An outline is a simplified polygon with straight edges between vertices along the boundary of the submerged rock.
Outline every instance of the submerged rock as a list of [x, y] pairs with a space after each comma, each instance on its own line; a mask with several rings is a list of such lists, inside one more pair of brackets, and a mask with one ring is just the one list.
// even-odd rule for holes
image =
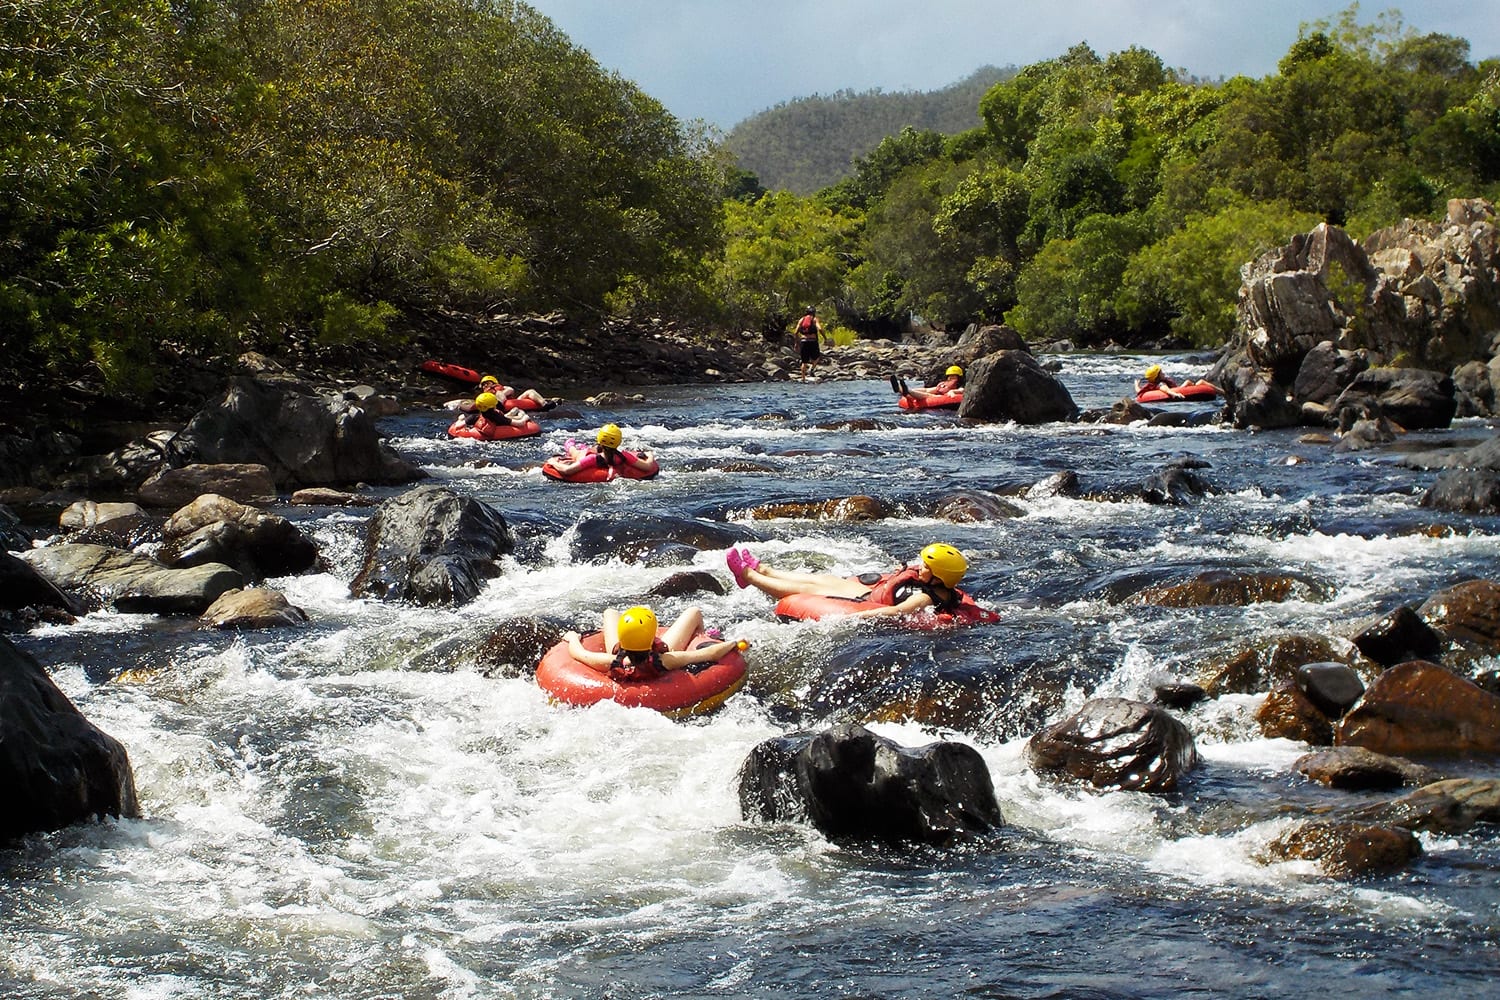
[[1397, 871], [1422, 853], [1420, 844], [1410, 830], [1398, 827], [1343, 821], [1309, 821], [1296, 826], [1268, 846], [1274, 858], [1314, 860], [1327, 875], [1344, 878]]

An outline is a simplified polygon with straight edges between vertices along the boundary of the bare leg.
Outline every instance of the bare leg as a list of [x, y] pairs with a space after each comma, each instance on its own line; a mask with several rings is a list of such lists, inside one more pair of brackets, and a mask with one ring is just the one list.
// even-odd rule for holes
[[518, 394], [516, 398], [527, 399], [539, 404], [545, 404], [548, 400], [534, 389], [528, 389]]
[[620, 613], [616, 608], [605, 608], [603, 615], [603, 628], [604, 652], [612, 652], [619, 646], [618, 625]]
[[684, 651], [692, 637], [702, 631], [703, 621], [701, 610], [695, 606], [687, 609], [675, 620], [662, 637], [669, 650]]
[[795, 594], [817, 594], [836, 597], [860, 597], [869, 591], [869, 587], [852, 580], [830, 574], [806, 574], [775, 570], [764, 566], [758, 569], [745, 568], [744, 575], [745, 581], [765, 593], [778, 599]]

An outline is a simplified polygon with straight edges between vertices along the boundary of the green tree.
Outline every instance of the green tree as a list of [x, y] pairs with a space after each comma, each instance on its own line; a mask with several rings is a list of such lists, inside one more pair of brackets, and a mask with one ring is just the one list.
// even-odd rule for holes
[[1097, 345], [1119, 337], [1125, 329], [1117, 310], [1116, 296], [1130, 256], [1148, 238], [1149, 226], [1140, 214], [1116, 216], [1101, 213], [1090, 216], [1079, 223], [1073, 238], [1049, 240], [1025, 266], [1017, 279], [1017, 305], [1006, 314], [1005, 320], [1024, 335], [1041, 340], [1069, 339], [1084, 345]]

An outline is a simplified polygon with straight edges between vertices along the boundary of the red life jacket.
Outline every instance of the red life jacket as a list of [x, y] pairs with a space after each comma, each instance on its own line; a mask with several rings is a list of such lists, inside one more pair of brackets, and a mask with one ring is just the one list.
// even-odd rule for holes
[[893, 573], [883, 575], [871, 588], [868, 600], [885, 605], [896, 605], [909, 596], [913, 588], [927, 594], [935, 611], [950, 611], [962, 601], [963, 593], [956, 588], [944, 588], [949, 592], [945, 596], [936, 586], [921, 582], [920, 570], [908, 567]]
[[817, 335], [816, 319], [811, 315], [805, 315], [799, 323], [798, 328], [799, 335], [804, 339], [814, 339]]
[[[653, 648], [644, 654], [638, 653], [632, 654], [616, 646], [613, 651], [614, 659], [607, 672], [611, 679], [622, 682], [635, 682], [648, 681], [665, 673], [666, 669], [662, 661], [661, 654], [669, 650], [666, 644], [658, 639], [653, 642]], [[633, 659], [633, 656], [644, 656], [641, 660]]]

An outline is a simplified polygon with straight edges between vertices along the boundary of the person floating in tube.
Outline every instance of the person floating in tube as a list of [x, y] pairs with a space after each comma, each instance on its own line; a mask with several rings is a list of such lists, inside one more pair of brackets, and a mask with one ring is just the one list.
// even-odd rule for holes
[[968, 568], [967, 559], [959, 550], [949, 544], [933, 543], [922, 549], [917, 564], [887, 574], [866, 574], [852, 579], [831, 574], [813, 574], [777, 570], [763, 564], [744, 547], [731, 548], [726, 554], [726, 562], [738, 587], [752, 586], [779, 600], [794, 594], [810, 594], [878, 603], [883, 606], [857, 612], [849, 617], [880, 617], [912, 614], [929, 608], [936, 612], [952, 612], [967, 597], [958, 587]]
[[592, 467], [611, 468], [617, 471], [633, 470], [644, 476], [654, 475], [660, 466], [648, 452], [622, 450], [623, 434], [617, 424], [610, 423], [603, 426], [596, 434], [596, 445], [580, 447], [574, 442], [568, 442], [567, 455], [550, 459], [549, 463], [555, 472], [564, 477]]
[[965, 373], [961, 366], [955, 364], [949, 366], [945, 372], [945, 379], [924, 389], [911, 389], [905, 380], [895, 375], [890, 376], [890, 385], [898, 393], [924, 402], [934, 397], [945, 397], [963, 391]]
[[604, 609], [602, 630], [604, 651], [597, 652], [586, 649], [578, 632], [570, 631], [563, 635], [573, 659], [618, 681], [626, 682], [650, 680], [666, 672], [719, 661], [735, 650], [747, 650], [750, 644], [742, 639], [713, 642], [691, 650], [685, 648], [694, 637], [703, 631], [703, 617], [698, 607], [687, 608], [658, 638], [658, 622], [653, 610], [642, 605], [620, 612], [613, 608]]
[[527, 414], [518, 408], [503, 409], [497, 396], [493, 393], [483, 392], [474, 399], [471, 408], [465, 412], [464, 423], [471, 428], [484, 421], [497, 427], [509, 425], [522, 428], [531, 421]]
[[[528, 389], [518, 392], [514, 387], [503, 385], [494, 375], [482, 375], [478, 387], [479, 394], [491, 393], [495, 396], [504, 410], [515, 408], [542, 410], [550, 410], [557, 405], [556, 400], [549, 400], [534, 389]], [[461, 399], [450, 401], [444, 404], [445, 408], [467, 413], [474, 409], [474, 400]], [[517, 403], [518, 399], [526, 402]]]
[[1135, 381], [1135, 391], [1137, 396], [1144, 392], [1152, 390], [1160, 391], [1170, 398], [1177, 399], [1187, 398], [1178, 390], [1184, 386], [1205, 385], [1212, 385], [1203, 379], [1191, 380], [1180, 383], [1164, 374], [1162, 367], [1158, 364], [1152, 364], [1143, 372], [1143, 379]]

